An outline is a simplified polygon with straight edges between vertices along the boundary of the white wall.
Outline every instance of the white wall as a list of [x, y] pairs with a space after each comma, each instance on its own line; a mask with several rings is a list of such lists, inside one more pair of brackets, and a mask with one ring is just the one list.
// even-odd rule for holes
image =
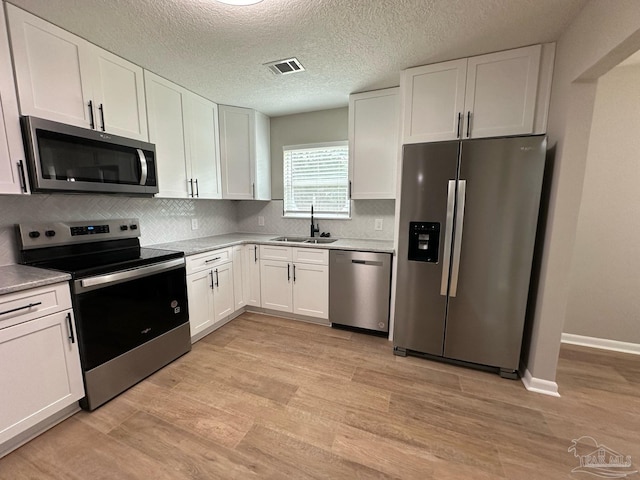
[[598, 80], [588, 151], [585, 177], [577, 229], [564, 332], [574, 334], [640, 344], [640, 258], [638, 246], [640, 233], [640, 66], [616, 67]]
[[542, 230], [541, 252], [535, 278], [537, 289], [529, 312], [523, 351], [523, 363], [533, 378], [554, 384], [562, 331], [566, 313], [569, 277], [582, 191], [596, 87], [594, 80], [640, 48], [640, 9], [637, 0], [619, 0], [613, 1], [591, 0], [569, 26], [557, 43], [556, 57], [548, 126], [549, 144], [554, 153], [552, 182], [548, 186], [550, 191], [548, 204], [542, 209], [548, 211], [547, 221]]

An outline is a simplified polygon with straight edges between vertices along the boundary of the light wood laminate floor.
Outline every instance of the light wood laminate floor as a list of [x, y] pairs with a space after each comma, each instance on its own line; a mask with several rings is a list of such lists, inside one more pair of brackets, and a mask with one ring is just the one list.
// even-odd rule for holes
[[573, 439], [587, 435], [640, 463], [640, 358], [563, 345], [557, 376], [561, 399], [527, 392], [520, 381], [503, 380], [497, 375], [410, 357], [395, 357], [387, 340], [271, 316], [246, 313], [194, 345], [191, 352], [92, 413], [81, 412], [0, 460], [0, 479], [255, 479], [359, 479], [382, 478], [417, 479], [540, 479], [595, 478], [585, 473], [570, 473], [580, 462], [568, 449]]

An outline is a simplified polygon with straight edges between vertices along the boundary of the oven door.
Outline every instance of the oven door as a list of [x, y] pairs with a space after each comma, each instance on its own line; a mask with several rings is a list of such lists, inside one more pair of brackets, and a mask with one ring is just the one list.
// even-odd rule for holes
[[84, 373], [116, 358], [188, 322], [188, 312], [185, 263], [184, 258], [180, 258], [129, 270], [76, 280], [74, 282], [74, 304], [82, 365]]

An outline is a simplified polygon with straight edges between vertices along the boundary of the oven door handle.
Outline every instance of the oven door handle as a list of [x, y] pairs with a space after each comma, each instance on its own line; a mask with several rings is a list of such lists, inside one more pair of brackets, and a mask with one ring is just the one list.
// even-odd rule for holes
[[185, 258], [176, 259], [128, 270], [76, 280], [74, 286], [75, 293], [82, 293], [99, 288], [103, 288], [108, 286], [149, 276], [165, 271], [180, 268], [185, 266]]

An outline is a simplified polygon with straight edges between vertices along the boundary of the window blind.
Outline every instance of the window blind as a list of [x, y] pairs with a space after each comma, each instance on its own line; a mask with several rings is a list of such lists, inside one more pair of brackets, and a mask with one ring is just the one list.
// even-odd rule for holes
[[334, 142], [328, 143], [309, 145], [287, 146], [283, 147], [284, 193], [284, 216], [305, 216], [309, 215], [312, 204], [314, 208], [314, 215], [329, 217], [348, 218], [350, 214], [348, 167], [348, 142]]

